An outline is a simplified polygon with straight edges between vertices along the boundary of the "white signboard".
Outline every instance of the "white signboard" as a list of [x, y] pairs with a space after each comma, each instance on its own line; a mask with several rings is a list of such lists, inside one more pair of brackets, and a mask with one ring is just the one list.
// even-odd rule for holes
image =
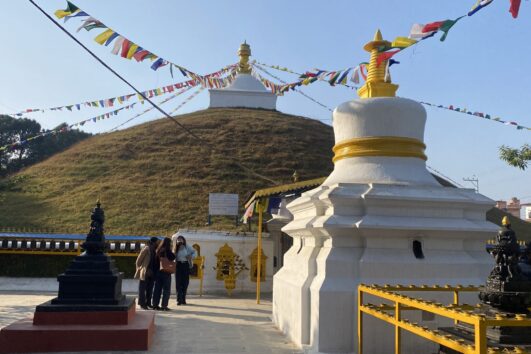
[[238, 206], [239, 198], [238, 194], [213, 193], [209, 193], [209, 215], [225, 215], [238, 216]]
[[531, 220], [531, 206], [527, 206], [525, 209], [525, 216], [526, 220]]

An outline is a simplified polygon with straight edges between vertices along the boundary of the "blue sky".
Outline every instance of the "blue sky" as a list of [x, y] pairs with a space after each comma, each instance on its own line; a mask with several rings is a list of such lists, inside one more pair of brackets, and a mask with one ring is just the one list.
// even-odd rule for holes
[[[379, 27], [386, 39], [408, 35], [411, 25], [455, 18], [467, 12], [476, 0], [330, 1], [306, 0], [231, 1], [95, 0], [76, 0], [75, 4], [128, 38], [157, 54], [198, 73], [205, 74], [237, 61], [236, 50], [243, 39], [251, 44], [254, 59], [271, 64], [279, 64], [300, 72], [314, 68], [333, 70], [354, 66], [369, 58], [362, 48]], [[531, 72], [528, 67], [531, 32], [531, 2], [523, 1], [519, 18], [515, 20], [508, 14], [509, 1], [496, 0], [473, 17], [463, 19], [450, 32], [445, 42], [433, 38], [395, 56], [402, 63], [392, 67], [392, 80], [400, 85], [398, 96], [461, 107], [487, 113], [530, 127]], [[50, 107], [126, 94], [132, 91], [99, 64], [41, 14], [27, 1], [3, 1], [0, 16], [1, 55], [0, 60], [0, 111], [8, 113], [28, 108]], [[498, 147], [503, 144], [514, 146], [530, 143], [531, 132], [470, 116], [429, 107], [425, 136], [429, 165], [465, 186], [472, 187], [461, 179], [475, 175], [480, 179], [480, 192], [494, 199], [506, 199], [515, 196], [531, 203], [531, 168], [525, 172], [508, 166], [498, 159]], [[142, 90], [178, 82], [183, 78], [178, 75], [173, 80], [165, 67], [153, 72], [147, 63], [137, 63], [112, 55], [109, 48], [97, 45], [92, 39], [102, 30], [76, 33], [78, 38], [117, 71]], [[331, 113], [296, 93], [290, 93], [278, 99], [278, 110], [288, 113], [306, 116], [330, 122]], [[318, 83], [302, 90], [332, 108], [357, 96], [350, 89]], [[51, 128], [64, 121], [73, 123], [108, 111], [87, 108], [79, 112], [36, 113], [28, 116], [39, 121], [43, 127]], [[105, 121], [85, 125], [84, 129], [91, 132], [104, 132], [130, 118], [134, 113], [128, 111]], [[183, 113], [207, 108], [209, 95], [204, 92], [179, 111]], [[36, 0], [49, 13], [65, 8], [65, 0]], [[130, 123], [135, 124], [160, 117], [158, 113], [151, 113]], [[64, 26], [74, 34], [80, 20], [72, 19]], [[297, 78], [289, 74], [274, 72], [288, 82]], [[170, 111], [182, 101], [175, 100], [162, 107]]]

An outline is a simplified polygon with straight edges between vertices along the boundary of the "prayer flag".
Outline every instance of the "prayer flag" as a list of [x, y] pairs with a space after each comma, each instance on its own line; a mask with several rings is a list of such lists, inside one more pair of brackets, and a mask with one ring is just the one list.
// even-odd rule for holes
[[151, 67], [153, 70], [157, 70], [160, 67], [168, 64], [168, 62], [161, 58], [159, 58], [153, 63]]
[[389, 67], [395, 64], [400, 64], [400, 62], [393, 59], [390, 59], [389, 62]]
[[82, 17], [89, 16], [86, 12], [82, 11], [78, 11], [71, 15], [65, 16], [64, 19], [65, 24], [70, 18], [77, 17]]
[[352, 68], [349, 68], [341, 74], [337, 80], [338, 83], [341, 84], [345, 85], [347, 83], [347, 79], [348, 75]]
[[132, 45], [130, 46], [126, 56], [127, 59], [131, 59], [139, 47], [137, 44], [132, 43]]
[[89, 31], [96, 28], [108, 28], [105, 25], [100, 22], [96, 22], [96, 23], [91, 24], [84, 27], [83, 28], [88, 31]]
[[78, 32], [86, 26], [90, 24], [96, 23], [100, 22], [98, 20], [92, 17], [90, 17], [83, 21], [83, 22], [79, 28], [78, 28], [76, 32]]
[[440, 31], [444, 32], [445, 33], [441, 36], [440, 41], [444, 41], [446, 38], [450, 29], [461, 19], [466, 16], [462, 16], [454, 20], [448, 20], [444, 21], [442, 25], [440, 27]]
[[350, 81], [351, 81], [356, 84], [359, 84], [360, 82], [360, 77], [359, 72], [360, 68], [359, 66], [355, 68], [351, 78]]
[[64, 10], [59, 10], [55, 11], [55, 16], [60, 19], [65, 17], [66, 16], [71, 15], [76, 12], [81, 11], [76, 6], [71, 3], [72, 2], [67, 1], [67, 8]]
[[470, 16], [474, 15], [477, 12], [488, 5], [494, 1], [492, 0], [478, 0], [477, 2], [468, 13], [467, 15]]
[[138, 62], [139, 62], [143, 61], [150, 52], [139, 47], [140, 51], [139, 49], [133, 56], [134, 59]]
[[426, 33], [438, 31], [445, 21], [437, 21], [424, 25], [424, 27], [422, 29], [422, 33]]
[[182, 67], [178, 66], [177, 67], [180, 71], [182, 75], [186, 77], [188, 76], [187, 73]]
[[394, 41], [392, 42], [391, 46], [394, 48], [406, 48], [413, 45], [417, 43], [417, 40], [406, 37], [396, 37]]
[[510, 0], [510, 10], [509, 10], [513, 17], [513, 18], [517, 18], [518, 16], [519, 11], [521, 3], [521, 0]]
[[116, 32], [114, 32], [106, 41], [104, 44], [106, 46], [107, 46], [115, 39], [120, 35]]
[[367, 69], [367, 65], [366, 63], [362, 63], [361, 65], [360, 63], [360, 68], [359, 72], [365, 82], [367, 79], [367, 75], [366, 71]]
[[400, 49], [397, 50], [380, 53], [377, 58], [377, 66], [380, 66], [382, 62], [389, 60], [393, 56], [402, 50]]
[[129, 48], [132, 43], [131, 41], [130, 41], [126, 38], [124, 38], [124, 39], [121, 50], [121, 57], [122, 57], [126, 58], [129, 50]]
[[114, 44], [114, 47], [112, 51], [111, 52], [112, 54], [117, 55], [120, 53], [122, 45], [125, 40], [125, 38], [121, 36], [119, 36], [116, 40]]
[[423, 30], [425, 26], [426, 25], [420, 24], [413, 24], [413, 25], [410, 31], [409, 38], [414, 39], [422, 39], [426, 38], [435, 33], [435, 31], [427, 33], [424, 33]]
[[98, 44], [103, 45], [109, 38], [114, 32], [113, 30], [109, 29], [107, 29], [107, 30], [101, 33], [93, 39], [98, 43]]

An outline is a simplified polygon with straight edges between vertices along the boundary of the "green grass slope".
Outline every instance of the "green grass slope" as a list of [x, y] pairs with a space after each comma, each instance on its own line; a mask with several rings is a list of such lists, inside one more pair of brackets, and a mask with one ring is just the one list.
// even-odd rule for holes
[[[241, 203], [253, 189], [268, 187], [271, 183], [253, 176], [236, 165], [233, 159], [280, 183], [288, 183], [294, 170], [299, 172], [301, 179], [309, 179], [327, 175], [332, 169], [333, 132], [331, 127], [314, 120], [273, 111], [246, 109], [209, 109], [176, 117], [179, 121], [216, 149], [211, 148], [197, 141], [168, 119], [163, 119], [143, 124], [121, 131], [92, 137], [75, 145], [69, 149], [23, 171], [3, 182], [0, 187], [0, 228], [50, 229], [55, 231], [88, 232], [89, 212], [100, 196], [106, 215], [106, 233], [111, 234], [169, 234], [179, 227], [204, 226], [207, 217], [209, 192], [239, 193]], [[214, 227], [229, 227], [232, 221], [221, 218]]]

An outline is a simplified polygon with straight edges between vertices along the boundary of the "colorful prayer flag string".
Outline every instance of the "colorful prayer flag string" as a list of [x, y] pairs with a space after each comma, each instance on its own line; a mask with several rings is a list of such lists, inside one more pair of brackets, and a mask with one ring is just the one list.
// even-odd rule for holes
[[[122, 123], [115, 127], [108, 132], [110, 132], [114, 131], [135, 119], [155, 109], [155, 108], [156, 107], [152, 106], [139, 113]], [[191, 89], [193, 87], [191, 86], [185, 88], [174, 94], [170, 96], [158, 103], [159, 106], [164, 104], [184, 93]]]
[[0, 147], [0, 152], [6, 150], [10, 150], [14, 149], [19, 146], [23, 145], [31, 141], [45, 136], [52, 135], [70, 130], [73, 128], [84, 126], [87, 123], [92, 122], [96, 122], [100, 120], [107, 119], [118, 114], [122, 110], [132, 109], [137, 103], [137, 102], [131, 104], [114, 110], [94, 117], [77, 122], [57, 130], [47, 130], [37, 135], [21, 141], [10, 144]]
[[168, 114], [173, 114], [189, 102], [204, 90], [204, 87], [199, 87], [196, 91], [191, 94], [193, 95], [191, 95], [179, 105]]
[[135, 59], [138, 63], [148, 59], [153, 62], [150, 67], [155, 71], [162, 67], [169, 65], [170, 72], [173, 76], [173, 67], [177, 68], [183, 76], [199, 81], [204, 87], [211, 88], [221, 85], [226, 85], [231, 82], [227, 80], [211, 80], [203, 76], [197, 74], [181, 66], [162, 58], [150, 51], [137, 44], [105, 25], [100, 21], [94, 18], [71, 2], [67, 1], [67, 8], [64, 10], [58, 10], [54, 13], [58, 18], [77, 17], [82, 13], [84, 17], [88, 17], [76, 31], [83, 29], [89, 31], [95, 28], [101, 28], [105, 30], [96, 36], [94, 39], [98, 44], [108, 46], [114, 42], [113, 48], [111, 53], [130, 60]]
[[[398, 37], [389, 45], [378, 49], [381, 53], [377, 59], [378, 65], [380, 65], [384, 60], [389, 60], [395, 55], [407, 48], [415, 45], [426, 39], [433, 37], [438, 32], [443, 32], [442, 36], [440, 37], [440, 41], [445, 41], [451, 28], [459, 21], [464, 18], [472, 16], [482, 9], [486, 7], [494, 1], [492, 0], [478, 0], [470, 10], [465, 14], [452, 20], [450, 19], [432, 22], [427, 24], [414, 24], [410, 31], [409, 37]], [[521, 0], [510, 0], [510, 11], [514, 19], [517, 18], [520, 8]]]
[[419, 101], [421, 104], [432, 107], [448, 110], [481, 118], [493, 121], [507, 125], [515, 126], [517, 130], [531, 130], [531, 128], [521, 125], [514, 121], [509, 121], [503, 120], [499, 117], [486, 113], [475, 111], [474, 112], [470, 111], [465, 108], [460, 108], [456, 106], [452, 105], [447, 106], [434, 104], [426, 102]]
[[[333, 110], [329, 107], [311, 97], [300, 90], [294, 87], [292, 87], [293, 90], [299, 93], [308, 99], [326, 109], [332, 112]], [[264, 68], [259, 65], [259, 64], [255, 63], [251, 65], [253, 66], [252, 67], [257, 69], [272, 77], [285, 85], [292, 85], [290, 84], [285, 84], [287, 83], [278, 77], [272, 74]]]
[[[276, 65], [270, 65], [257, 61], [253, 61], [253, 63], [273, 69], [290, 73], [297, 75], [303, 80], [299, 81], [303, 84], [314, 83], [316, 80], [329, 82], [328, 83], [333, 86], [339, 84], [354, 89], [358, 88], [347, 84], [348, 81], [352, 82], [358, 85], [360, 82], [360, 71], [366, 71], [366, 63], [361, 63], [357, 67], [336, 71], [328, 71], [316, 69], [306, 71], [305, 73], [296, 72], [287, 68]], [[363, 78], [367, 78], [364, 74]], [[303, 79], [307, 79], [306, 83]]]
[[[238, 64], [231, 64], [217, 71], [200, 77], [200, 81], [192, 79], [174, 84], [163, 86], [147, 90], [141, 93], [148, 98], [169, 94], [185, 87], [194, 87], [200, 84], [207, 87], [219, 88], [224, 87], [234, 79], [236, 73], [235, 69]], [[108, 98], [82, 102], [66, 105], [47, 108], [42, 108], [26, 109], [16, 113], [4, 113], [13, 117], [21, 117], [29, 113], [52, 111], [58, 111], [69, 110], [67, 111], [80, 110], [83, 108], [109, 108], [129, 101], [132, 97], [137, 97], [139, 102], [143, 103], [144, 99], [142, 96], [134, 93]], [[223, 77], [221, 76], [229, 71], [229, 76]]]

